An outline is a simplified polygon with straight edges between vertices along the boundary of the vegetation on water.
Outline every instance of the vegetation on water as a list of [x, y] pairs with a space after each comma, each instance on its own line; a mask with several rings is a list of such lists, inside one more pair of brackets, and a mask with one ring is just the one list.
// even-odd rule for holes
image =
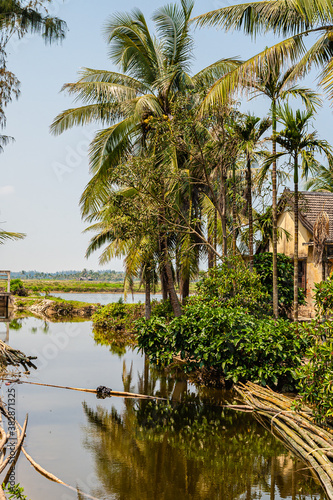
[[[161, 317], [154, 317], [147, 321], [143, 319], [137, 322], [138, 345], [149, 357], [153, 363], [164, 366], [170, 364], [177, 355], [186, 362], [183, 367], [185, 371], [203, 368], [217, 372], [222, 380], [234, 383], [248, 380], [280, 389], [295, 389], [296, 383], [295, 371], [301, 364], [306, 351], [312, 344], [312, 336], [306, 331], [287, 320], [275, 320], [269, 314], [271, 310], [268, 291], [257, 274], [252, 272], [241, 260], [232, 259], [215, 269], [210, 270], [197, 285], [198, 294], [190, 298], [187, 305], [183, 307], [183, 316], [171, 320]], [[290, 283], [291, 289], [293, 284], [291, 279]]]
[[[92, 316], [92, 320], [94, 328], [94, 337], [97, 343], [110, 345], [112, 352], [119, 354], [124, 354], [126, 346], [136, 345], [136, 321], [140, 318], [144, 317], [144, 304], [126, 304], [121, 300], [116, 303], [112, 303], [99, 308]], [[161, 317], [169, 319], [174, 316], [171, 307], [170, 301], [161, 302], [153, 301], [152, 306], [152, 317]]]
[[86, 302], [66, 300], [48, 295], [45, 297], [38, 295], [31, 295], [27, 297], [21, 297], [15, 300], [15, 307], [16, 309], [15, 314], [21, 316], [33, 315], [35, 314], [54, 319], [66, 318], [67, 321], [77, 317], [90, 318], [97, 308], [97, 304], [86, 303]]
[[122, 302], [115, 302], [117, 303], [112, 303], [100, 308], [92, 317], [94, 328], [98, 330], [108, 330], [114, 333], [119, 333], [131, 336], [135, 333], [135, 322], [144, 314], [144, 306], [141, 304], [125, 304]]
[[184, 314], [169, 323], [160, 318], [154, 318], [148, 321], [141, 320], [138, 326], [138, 345], [149, 357], [152, 362], [161, 365], [169, 365], [178, 354], [185, 361], [184, 370], [188, 371], [198, 368], [214, 369], [219, 373], [221, 380], [235, 382], [251, 380], [260, 384], [287, 390], [295, 389], [295, 370], [300, 364], [307, 348], [310, 344], [309, 337], [298, 331], [291, 322], [281, 319], [263, 318], [259, 319], [238, 307], [219, 306], [209, 303], [198, 303], [184, 307]]
[[24, 297], [28, 296], [28, 291], [26, 287], [24, 285], [21, 279], [12, 279], [10, 282], [10, 289], [12, 294], [19, 296]]

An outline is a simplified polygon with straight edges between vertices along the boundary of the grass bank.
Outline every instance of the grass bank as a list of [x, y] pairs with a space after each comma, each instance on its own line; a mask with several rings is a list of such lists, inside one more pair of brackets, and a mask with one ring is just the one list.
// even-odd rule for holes
[[51, 319], [59, 317], [67, 317], [65, 318], [78, 317], [89, 318], [98, 310], [98, 305], [85, 302], [66, 300], [50, 296], [46, 297], [42, 297], [39, 295], [31, 295], [27, 297], [15, 297], [15, 312], [21, 315], [23, 314], [41, 316]]

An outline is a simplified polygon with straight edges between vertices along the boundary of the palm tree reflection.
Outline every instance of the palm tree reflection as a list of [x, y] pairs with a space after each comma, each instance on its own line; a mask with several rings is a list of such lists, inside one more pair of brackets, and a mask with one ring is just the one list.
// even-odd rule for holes
[[[146, 365], [139, 381], [140, 389], [147, 389], [146, 393], [154, 393], [159, 382], [159, 393], [168, 396], [173, 393], [179, 401], [170, 403], [125, 399], [123, 412], [119, 413], [114, 407], [109, 411], [99, 405], [95, 408], [83, 405], [87, 421], [84, 445], [94, 457], [96, 473], [101, 485], [91, 493], [96, 497], [132, 500], [172, 500], [176, 499], [193, 500], [254, 500], [262, 497], [259, 491], [271, 500], [286, 498], [294, 500], [315, 500], [324, 499], [321, 489], [312, 479], [309, 472], [297, 472], [304, 467], [300, 462], [293, 460], [282, 444], [256, 422], [251, 415], [226, 411], [218, 407], [204, 404], [197, 396], [186, 394], [186, 382], [176, 382], [169, 377], [157, 378], [156, 372], [151, 372]], [[131, 389], [133, 367], [128, 372], [124, 362], [123, 371], [124, 391]]]

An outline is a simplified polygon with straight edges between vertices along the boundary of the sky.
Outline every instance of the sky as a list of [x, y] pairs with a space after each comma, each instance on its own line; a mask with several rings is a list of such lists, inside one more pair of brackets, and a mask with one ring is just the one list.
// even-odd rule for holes
[[[140, 8], [148, 20], [156, 9], [169, 1], [124, 0], [120, 3], [112, 0], [54, 0], [49, 13], [66, 21], [69, 30], [63, 44], [45, 45], [40, 37], [28, 35], [24, 39], [11, 41], [8, 47], [8, 69], [14, 72], [21, 82], [21, 97], [7, 107], [7, 123], [4, 133], [15, 137], [15, 142], [7, 146], [0, 156], [0, 229], [26, 233], [27, 237], [23, 241], [9, 242], [0, 247], [1, 262], [0, 268], [15, 271], [32, 270], [53, 272], [63, 270], [100, 269], [97, 252], [87, 260], [85, 254], [91, 234], [83, 232], [86, 226], [80, 217], [79, 198], [90, 178], [87, 150], [94, 131], [99, 127], [75, 128], [56, 138], [49, 133], [49, 126], [60, 112], [73, 106], [72, 99], [60, 91], [64, 83], [74, 82], [81, 67], [117, 70], [107, 58], [107, 46], [102, 35], [102, 28], [108, 18], [116, 12], [128, 12], [136, 7]], [[193, 65], [193, 73], [221, 58], [239, 56], [245, 60], [275, 42], [273, 36], [260, 37], [255, 41], [239, 33], [227, 33], [212, 28], [194, 30], [195, 47]], [[333, 143], [332, 111], [326, 101], [324, 107], [319, 113], [317, 121], [318, 130], [322, 137]], [[196, 15], [228, 5], [228, 0], [197, 0], [194, 11]], [[262, 99], [242, 104], [242, 109], [254, 112], [259, 116], [265, 116], [269, 108], [269, 102]], [[103, 269], [123, 270], [122, 260], [111, 260]], [[305, 84], [315, 87], [315, 77], [314, 73]]]

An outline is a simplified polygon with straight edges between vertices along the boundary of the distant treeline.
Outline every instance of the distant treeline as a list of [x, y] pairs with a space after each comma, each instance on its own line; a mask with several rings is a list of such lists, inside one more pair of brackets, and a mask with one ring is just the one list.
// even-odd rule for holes
[[96, 271], [92, 270], [83, 269], [82, 271], [76, 271], [72, 270], [66, 271], [61, 271], [53, 273], [31, 271], [11, 272], [11, 278], [13, 278], [43, 280], [51, 279], [56, 280], [77, 280], [100, 281], [111, 281], [116, 282], [124, 280], [124, 273], [111, 270]]

